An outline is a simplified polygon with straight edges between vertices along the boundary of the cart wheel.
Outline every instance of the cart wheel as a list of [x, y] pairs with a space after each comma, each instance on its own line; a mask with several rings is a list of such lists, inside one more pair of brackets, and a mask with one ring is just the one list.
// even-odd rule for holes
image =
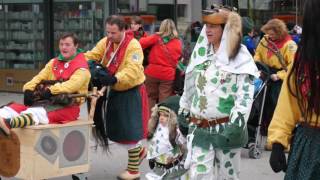
[[250, 158], [255, 159], [260, 159], [261, 157], [261, 151], [257, 148], [255, 146], [251, 146], [249, 149], [249, 152], [248, 153]]
[[77, 173], [79, 174], [73, 174], [72, 177], [73, 180], [88, 180], [88, 176], [87, 178], [86, 174], [82, 173]]

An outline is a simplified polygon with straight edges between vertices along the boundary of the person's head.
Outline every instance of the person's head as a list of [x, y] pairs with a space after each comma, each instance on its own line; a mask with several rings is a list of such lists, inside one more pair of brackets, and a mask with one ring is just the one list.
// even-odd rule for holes
[[234, 12], [228, 8], [224, 7], [220, 7], [213, 9], [209, 10], [205, 10], [202, 19], [206, 26], [206, 35], [209, 43], [213, 44], [214, 51], [220, 47], [220, 45], [225, 28], [226, 29], [225, 34], [225, 39], [222, 43], [226, 43], [226, 51], [229, 58], [232, 59], [237, 55], [241, 46], [242, 36], [242, 28], [241, 17], [235, 12]]
[[106, 26], [106, 31], [108, 39], [109, 40], [112, 42], [117, 43], [119, 43], [122, 39], [124, 35], [125, 31], [126, 24], [123, 18], [119, 16], [113, 15], [109, 17], [108, 17], [105, 22]]
[[282, 20], [278, 19], [270, 19], [266, 24], [262, 26], [261, 31], [265, 33], [268, 37], [269, 39], [273, 41], [282, 40], [288, 35], [288, 30], [285, 23]]
[[252, 37], [254, 36], [254, 23], [252, 19], [248, 17], [242, 17], [242, 18], [243, 34]]
[[166, 19], [161, 22], [158, 34], [163, 37], [178, 38], [178, 34], [174, 21], [170, 19]]
[[58, 40], [59, 42], [59, 50], [62, 56], [66, 59], [68, 59], [76, 53], [79, 43], [79, 38], [78, 40], [77, 36], [73, 33], [68, 32], [66, 33], [61, 34]]
[[163, 126], [167, 126], [168, 124], [169, 115], [170, 115], [168, 111], [160, 109], [162, 108], [160, 106], [159, 117], [159, 123]]
[[137, 31], [143, 28], [143, 19], [141, 17], [137, 16], [133, 16], [131, 19], [131, 22], [130, 27], [132, 31]]

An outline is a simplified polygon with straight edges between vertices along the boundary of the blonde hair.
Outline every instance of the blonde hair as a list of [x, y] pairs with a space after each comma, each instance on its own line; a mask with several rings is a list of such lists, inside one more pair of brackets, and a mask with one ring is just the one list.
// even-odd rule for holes
[[273, 30], [276, 34], [278, 39], [282, 40], [283, 39], [288, 35], [288, 30], [286, 25], [282, 20], [278, 19], [273, 19], [269, 20], [263, 27], [262, 25], [261, 31], [265, 33], [270, 30]]
[[178, 38], [178, 33], [174, 22], [172, 22], [174, 21], [170, 19], [166, 19], [162, 21], [160, 26], [158, 34], [162, 37], [166, 37], [167, 36], [171, 38]]

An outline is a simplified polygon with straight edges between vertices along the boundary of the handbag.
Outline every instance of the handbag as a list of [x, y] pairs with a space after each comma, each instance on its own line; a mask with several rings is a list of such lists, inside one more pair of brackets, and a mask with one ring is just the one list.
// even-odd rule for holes
[[184, 87], [184, 80], [185, 75], [183, 70], [181, 69], [179, 64], [181, 63], [179, 57], [178, 65], [175, 64], [173, 58], [166, 47], [161, 39], [159, 39], [159, 43], [163, 48], [164, 46], [165, 53], [170, 61], [172, 65], [172, 66], [176, 68], [175, 71], [175, 78], [173, 84], [173, 90], [175, 94], [182, 95]]

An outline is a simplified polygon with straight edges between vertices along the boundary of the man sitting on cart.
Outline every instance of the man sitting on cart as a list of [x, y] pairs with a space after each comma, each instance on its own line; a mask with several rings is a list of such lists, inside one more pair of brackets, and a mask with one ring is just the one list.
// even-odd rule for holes
[[0, 108], [0, 131], [6, 135], [10, 135], [10, 129], [32, 125], [56, 123], [64, 123], [76, 120], [79, 116], [80, 110], [80, 105], [86, 100], [82, 97], [78, 98], [71, 98], [70, 94], [87, 94], [89, 81], [90, 81], [90, 73], [88, 69], [88, 65], [83, 53], [78, 49], [79, 41], [75, 34], [71, 33], [63, 33], [59, 39], [59, 46], [60, 54], [56, 57], [50, 60], [42, 70], [30, 81], [25, 84], [23, 88], [24, 96], [24, 104], [10, 103]]

